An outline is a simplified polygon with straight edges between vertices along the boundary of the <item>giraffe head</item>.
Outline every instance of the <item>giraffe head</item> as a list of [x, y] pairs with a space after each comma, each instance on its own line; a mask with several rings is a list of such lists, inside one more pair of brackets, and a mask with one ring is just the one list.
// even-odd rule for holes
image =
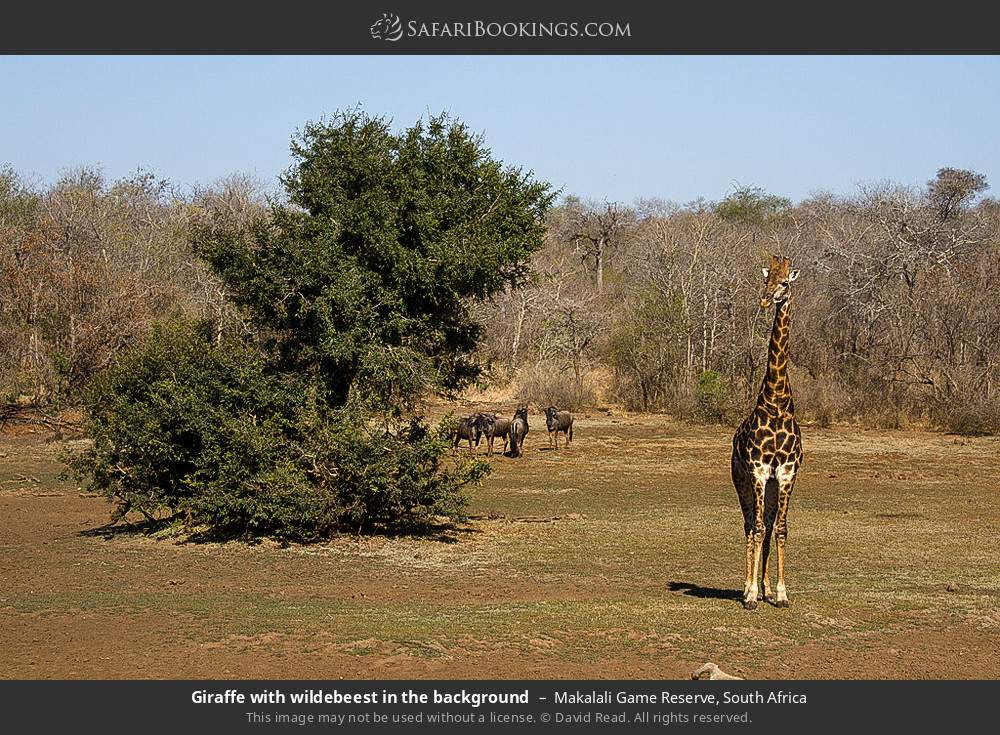
[[790, 283], [796, 279], [799, 273], [798, 269], [792, 269], [790, 259], [784, 257], [772, 255], [769, 266], [762, 268], [763, 275], [765, 280], [763, 292], [760, 299], [760, 309], [765, 309], [774, 304], [779, 304], [787, 300], [790, 294]]

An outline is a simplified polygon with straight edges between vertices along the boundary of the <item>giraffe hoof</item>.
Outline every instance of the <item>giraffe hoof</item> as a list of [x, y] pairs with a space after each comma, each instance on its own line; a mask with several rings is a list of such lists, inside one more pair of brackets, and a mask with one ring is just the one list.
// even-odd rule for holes
[[757, 600], [743, 600], [743, 606], [745, 610], [755, 610], [757, 607]]
[[774, 603], [775, 607], [782, 608], [787, 608], [791, 605], [787, 599], [782, 600], [776, 600]]

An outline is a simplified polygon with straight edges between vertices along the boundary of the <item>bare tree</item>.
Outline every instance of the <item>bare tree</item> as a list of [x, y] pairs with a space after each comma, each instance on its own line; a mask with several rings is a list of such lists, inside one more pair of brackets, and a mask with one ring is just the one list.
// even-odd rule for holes
[[606, 201], [599, 204], [593, 203], [572, 202], [568, 210], [569, 235], [578, 253], [585, 263], [593, 263], [596, 290], [601, 294], [604, 290], [604, 277], [606, 264], [612, 250], [619, 245], [622, 238], [634, 222], [636, 216], [632, 210], [619, 204]]

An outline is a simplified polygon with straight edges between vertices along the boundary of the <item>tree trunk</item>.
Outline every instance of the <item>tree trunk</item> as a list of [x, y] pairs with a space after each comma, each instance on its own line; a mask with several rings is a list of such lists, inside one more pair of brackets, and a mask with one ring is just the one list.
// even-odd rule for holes
[[516, 322], [514, 336], [512, 342], [510, 371], [512, 376], [515, 373], [518, 365], [518, 354], [524, 322], [526, 317], [526, 301], [523, 292], [520, 296], [520, 305]]
[[598, 293], [603, 293], [603, 280], [604, 258], [606, 243], [605, 239], [603, 237], [597, 242], [596, 257], [596, 284]]

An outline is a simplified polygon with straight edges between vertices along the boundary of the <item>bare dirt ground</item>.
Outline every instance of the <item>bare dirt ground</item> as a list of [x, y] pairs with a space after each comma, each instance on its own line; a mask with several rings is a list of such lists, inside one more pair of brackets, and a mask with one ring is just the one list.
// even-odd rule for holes
[[0, 439], [0, 676], [11, 678], [685, 678], [705, 660], [748, 678], [1000, 678], [1000, 507], [995, 467], [1000, 440], [922, 433], [803, 428], [805, 459], [791, 504], [788, 550], [789, 609], [742, 610], [742, 519], [728, 476], [729, 430], [682, 425], [663, 417], [579, 416], [572, 448], [549, 451], [542, 418], [534, 413], [523, 459], [493, 457], [494, 473], [472, 495], [472, 522], [437, 539], [345, 537], [320, 546], [185, 543], [138, 534], [106, 534], [107, 503], [58, 478], [60, 445], [29, 436]]

